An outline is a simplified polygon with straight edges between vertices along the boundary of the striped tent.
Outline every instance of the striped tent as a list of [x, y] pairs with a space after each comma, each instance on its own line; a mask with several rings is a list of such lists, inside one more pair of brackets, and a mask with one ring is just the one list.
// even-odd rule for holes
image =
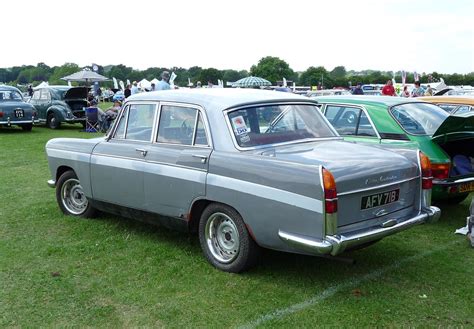
[[266, 86], [270, 86], [271, 84], [272, 83], [267, 80], [263, 79], [264, 78], [250, 76], [250, 77], [243, 78], [237, 81], [232, 84], [233, 87], [249, 87]]

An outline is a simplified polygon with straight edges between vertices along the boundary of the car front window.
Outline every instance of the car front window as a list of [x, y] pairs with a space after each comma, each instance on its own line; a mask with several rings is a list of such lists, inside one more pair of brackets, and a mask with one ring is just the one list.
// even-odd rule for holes
[[390, 111], [395, 119], [407, 133], [414, 135], [433, 135], [439, 127], [450, 114], [435, 105], [426, 103], [407, 103], [392, 107]]
[[294, 141], [299, 141], [308, 139], [334, 137], [337, 136], [331, 128], [323, 118], [320, 111], [316, 105], [303, 105], [287, 104], [285, 105], [271, 105], [252, 107], [236, 110], [228, 113], [228, 117], [235, 139], [240, 147], [250, 147]]

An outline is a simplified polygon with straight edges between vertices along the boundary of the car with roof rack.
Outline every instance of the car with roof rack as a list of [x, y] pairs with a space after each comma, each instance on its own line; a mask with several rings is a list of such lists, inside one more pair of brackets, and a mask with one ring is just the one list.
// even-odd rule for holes
[[438, 218], [441, 210], [431, 205], [431, 178], [429, 158], [417, 150], [383, 148], [345, 142], [324, 117], [313, 100], [299, 95], [257, 90], [209, 88], [205, 89], [161, 91], [137, 94], [128, 98], [108, 134], [94, 139], [56, 138], [47, 142], [46, 149], [51, 176], [48, 185], [55, 188], [58, 205], [64, 214], [79, 217], [94, 217], [98, 210], [196, 233], [205, 257], [215, 268], [230, 272], [242, 272], [257, 263], [260, 247], [301, 254], [334, 256], [351, 249], [365, 247], [385, 237]]

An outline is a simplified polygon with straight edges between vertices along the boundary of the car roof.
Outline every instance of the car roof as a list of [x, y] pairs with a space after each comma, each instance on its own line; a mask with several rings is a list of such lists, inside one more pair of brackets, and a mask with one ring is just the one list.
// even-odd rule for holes
[[474, 96], [448, 96], [450, 95], [444, 96], [423, 97], [420, 97], [420, 99], [434, 103], [453, 104], [463, 104], [474, 105]]
[[325, 102], [338, 103], [346, 103], [366, 105], [378, 105], [387, 106], [387, 107], [396, 105], [401, 104], [413, 102], [420, 102], [419, 98], [410, 98], [387, 96], [375, 96], [353, 95], [341, 95], [339, 96], [328, 96], [314, 97], [313, 100], [323, 103]]
[[197, 88], [193, 89], [188, 89], [166, 90], [161, 91], [147, 92], [136, 94], [127, 98], [127, 102], [132, 101], [161, 101], [193, 104], [201, 106], [209, 110], [223, 110], [235, 107], [268, 102], [272, 103], [277, 102], [299, 102], [316, 103], [307, 97], [290, 93], [263, 90], [239, 88]]
[[5, 92], [5, 90], [9, 91], [13, 90], [14, 91], [18, 91], [19, 93], [19, 89], [13, 86], [5, 85], [0, 85], [0, 90], [4, 90]]

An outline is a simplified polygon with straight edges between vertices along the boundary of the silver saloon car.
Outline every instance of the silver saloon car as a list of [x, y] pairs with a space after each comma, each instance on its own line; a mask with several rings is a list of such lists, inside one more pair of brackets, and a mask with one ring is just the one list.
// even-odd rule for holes
[[80, 217], [91, 217], [99, 210], [197, 233], [205, 256], [212, 265], [224, 271], [240, 272], [255, 264], [261, 247], [288, 252], [315, 255], [337, 255], [346, 250], [366, 246], [383, 238], [421, 223], [438, 220], [441, 210], [431, 206], [431, 170], [428, 158], [418, 150], [398, 149], [390, 150], [343, 141], [319, 110], [315, 102], [303, 96], [269, 91], [238, 89], [196, 89], [161, 91], [138, 94], [128, 98], [107, 136], [94, 139], [59, 138], [50, 140], [46, 148], [52, 179], [47, 183], [55, 189], [59, 207], [65, 214]]

